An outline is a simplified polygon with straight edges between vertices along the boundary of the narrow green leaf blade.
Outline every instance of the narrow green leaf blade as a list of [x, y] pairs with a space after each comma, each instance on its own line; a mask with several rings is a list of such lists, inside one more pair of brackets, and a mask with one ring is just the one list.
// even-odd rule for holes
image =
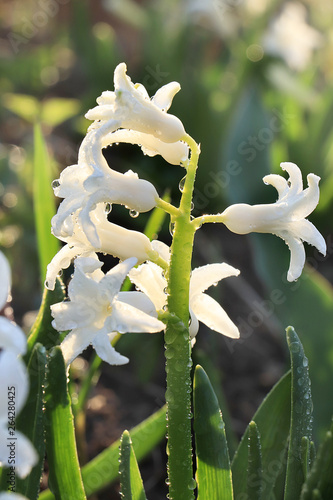
[[249, 425], [248, 456], [247, 490], [247, 500], [261, 500], [263, 488], [262, 479], [263, 474], [262, 465], [261, 445], [259, 432], [256, 424], [253, 420]]
[[[120, 440], [118, 440], [108, 448], [102, 452], [82, 468], [82, 477], [86, 493], [88, 496], [101, 490], [118, 478], [119, 468], [119, 452]], [[133, 448], [138, 461], [142, 460], [165, 436], [166, 432], [166, 407], [163, 407], [131, 430], [131, 436]], [[49, 489], [40, 494], [39, 500], [52, 500], [54, 497]]]
[[59, 332], [54, 329], [51, 324], [53, 317], [52, 319], [50, 308], [51, 305], [63, 301], [65, 297], [65, 288], [61, 280], [57, 279], [56, 282], [55, 289], [52, 291], [45, 288], [43, 293], [41, 305], [36, 319], [33, 325], [27, 342], [28, 344], [28, 354], [26, 358], [28, 362], [32, 349], [37, 342], [41, 343], [47, 350], [54, 346], [59, 344], [61, 339]]
[[[287, 374], [283, 376], [266, 397], [253, 417], [261, 436], [262, 463], [263, 465], [263, 498], [269, 498], [272, 494], [277, 477], [282, 473], [285, 466], [285, 453], [288, 440], [290, 425], [290, 416], [291, 400], [290, 396], [291, 386], [291, 375], [289, 371]], [[247, 477], [248, 441], [249, 431], [248, 427], [241, 440], [232, 462], [232, 473], [235, 499], [244, 497], [246, 499]]]
[[51, 351], [49, 355], [49, 360], [47, 382], [45, 393], [45, 418], [46, 440], [46, 449], [50, 471], [49, 476], [49, 484], [54, 494], [56, 500], [68, 499], [69, 500], [85, 500], [86, 498], [83, 486], [77, 454], [74, 430], [73, 417], [71, 407], [71, 402], [68, 394], [66, 369], [60, 347], [56, 346]]
[[197, 470], [196, 477], [198, 488], [198, 500], [233, 500], [233, 490], [230, 464], [224, 424], [216, 396], [211, 385], [207, 375], [201, 366], [197, 365], [195, 370], [193, 390], [194, 406], [194, 426], [196, 449]]
[[29, 395], [26, 403], [17, 420], [17, 427], [33, 444], [39, 456], [39, 461], [28, 476], [23, 480], [17, 477], [16, 484], [16, 492], [20, 493], [32, 500], [37, 498], [39, 490], [40, 480], [42, 473], [45, 451], [43, 418], [44, 390], [46, 375], [46, 349], [40, 344], [36, 344], [32, 352], [27, 368], [30, 381], [30, 386]]
[[50, 261], [60, 248], [58, 240], [51, 234], [51, 219], [54, 215], [56, 211], [54, 197], [51, 185], [52, 179], [49, 156], [48, 155], [46, 145], [42, 133], [40, 125], [36, 124], [34, 130], [34, 209], [39, 257], [41, 282], [43, 283], [46, 275], [46, 268]]
[[121, 492], [123, 500], [147, 500], [144, 490], [143, 484], [138, 465], [132, 445], [130, 435], [128, 431], [124, 431], [121, 439], [120, 454], [120, 464], [119, 468], [121, 484]]
[[314, 498], [321, 498], [325, 500], [333, 499], [333, 477], [332, 473], [333, 467], [333, 425], [332, 423], [330, 431], [327, 432], [324, 440], [319, 448], [318, 454], [303, 486], [301, 496], [301, 500], [311, 500]]
[[[304, 353], [303, 347], [295, 331], [292, 327], [287, 327], [287, 339], [291, 360], [291, 373], [292, 377], [291, 390], [291, 412], [290, 435], [290, 442], [289, 446], [284, 500], [294, 500], [300, 496], [302, 486], [305, 480], [303, 463], [302, 458], [302, 438], [307, 438], [310, 442], [312, 435], [312, 412], [313, 408], [308, 370], [308, 361]], [[309, 466], [309, 458], [307, 453], [307, 459], [306, 470]]]

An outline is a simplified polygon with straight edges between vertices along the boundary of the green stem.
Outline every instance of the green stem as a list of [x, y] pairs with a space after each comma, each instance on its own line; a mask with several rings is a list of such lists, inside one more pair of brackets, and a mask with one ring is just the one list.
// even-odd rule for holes
[[165, 348], [167, 383], [166, 399], [167, 405], [167, 413], [168, 451], [169, 455], [168, 462], [169, 498], [173, 500], [193, 500], [193, 478], [191, 432], [191, 347], [189, 337], [189, 289], [191, 269], [191, 260], [195, 228], [191, 223], [191, 206], [194, 183], [199, 153], [199, 146], [187, 135], [182, 139], [190, 145], [192, 153], [187, 166], [187, 173], [179, 210], [179, 215], [173, 219], [175, 224], [171, 249], [168, 289], [168, 311], [170, 315], [165, 334]]

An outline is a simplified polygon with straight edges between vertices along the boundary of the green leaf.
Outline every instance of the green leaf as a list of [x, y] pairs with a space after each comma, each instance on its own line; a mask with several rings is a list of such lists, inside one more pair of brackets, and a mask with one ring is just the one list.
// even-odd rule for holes
[[41, 283], [44, 283], [47, 265], [58, 251], [60, 247], [59, 242], [51, 233], [51, 220], [56, 211], [53, 191], [51, 186], [52, 178], [50, 166], [50, 162], [45, 142], [42, 133], [40, 125], [36, 124], [34, 130], [34, 208], [39, 258]]
[[81, 108], [81, 104], [79, 100], [75, 99], [63, 98], [52, 98], [47, 100], [42, 103], [41, 118], [41, 122], [49, 125], [54, 127], [78, 114]]
[[[53, 328], [51, 324], [52, 319], [50, 308], [51, 305], [63, 301], [65, 297], [65, 289], [61, 280], [57, 279], [56, 282], [55, 289], [52, 291], [45, 288], [43, 293], [42, 302], [36, 319], [28, 338], [28, 355], [29, 357], [35, 343], [40, 342], [47, 350], [60, 343], [61, 337], [58, 331]], [[30, 359], [26, 357], [27, 361]]]
[[320, 445], [318, 453], [310, 472], [302, 489], [301, 500], [311, 500], [315, 498], [320, 498], [324, 500], [329, 500], [333, 498], [333, 477], [332, 473], [333, 467], [333, 425], [332, 423], [330, 431], [328, 431], [322, 444]]
[[[315, 250], [311, 257], [311, 247], [307, 247], [308, 256], [307, 261], [310, 265], [306, 265], [301, 276], [296, 282], [290, 283], [285, 280], [290, 258], [290, 253], [283, 241], [273, 235], [253, 234], [251, 239], [256, 257], [256, 266], [268, 289], [268, 293], [263, 299], [262, 304], [267, 305], [266, 311], [263, 315], [275, 314], [284, 325], [292, 324], [296, 331], [302, 332], [302, 343], [308, 358], [311, 369], [311, 376], [314, 411], [314, 430], [316, 438], [323, 439], [330, 424], [333, 411], [333, 398], [328, 398], [324, 395], [332, 392], [333, 369], [333, 337], [332, 333], [333, 315], [333, 289], [331, 284], [321, 275], [316, 270], [326, 259]], [[333, 251], [332, 238], [330, 234], [326, 239], [327, 245], [327, 257], [331, 256]]]
[[66, 369], [60, 347], [56, 346], [50, 351], [49, 358], [49, 367], [45, 392], [45, 419], [46, 441], [46, 451], [48, 459], [49, 469], [49, 485], [54, 494], [56, 500], [85, 500], [86, 498], [83, 486], [77, 454], [73, 421], [73, 417], [71, 407], [71, 402], [68, 394]]
[[[290, 395], [291, 387], [291, 375], [290, 372], [283, 376], [266, 397], [252, 419], [257, 425], [261, 438], [261, 444], [263, 471], [263, 498], [270, 498], [275, 484], [278, 477], [284, 471], [285, 465], [285, 452], [288, 440], [290, 425], [290, 419], [291, 399]], [[247, 477], [248, 453], [248, 444], [249, 428], [246, 429], [232, 462], [232, 472], [234, 492], [235, 499], [242, 498], [242, 493], [246, 499]]]
[[[101, 490], [118, 478], [119, 466], [119, 452], [120, 440], [118, 440], [108, 448], [102, 452], [82, 468], [82, 477], [86, 493], [88, 496]], [[142, 460], [165, 436], [166, 432], [166, 408], [165, 406], [131, 430], [131, 436], [133, 448], [138, 461]], [[39, 500], [52, 500], [54, 497], [50, 491], [46, 490], [40, 494]]]
[[233, 500], [233, 493], [231, 471], [228, 448], [225, 433], [225, 429], [217, 399], [209, 380], [205, 372], [201, 366], [197, 365], [194, 376], [193, 394], [194, 402], [194, 427], [196, 450], [196, 456], [197, 466], [196, 477], [198, 488], [198, 500]]
[[302, 453], [302, 440], [305, 436], [310, 442], [312, 435], [312, 401], [310, 385], [311, 385], [308, 372], [308, 361], [304, 353], [303, 347], [295, 331], [292, 327], [287, 327], [287, 339], [291, 360], [291, 412], [290, 435], [284, 500], [294, 500], [300, 496], [302, 485], [305, 481], [304, 472], [309, 466], [309, 454], [305, 453], [307, 462], [303, 468]]
[[20, 493], [32, 500], [37, 498], [39, 490], [40, 480], [42, 474], [45, 452], [44, 433], [43, 424], [44, 388], [46, 376], [46, 349], [40, 344], [36, 344], [32, 352], [27, 368], [30, 381], [29, 397], [17, 420], [17, 427], [33, 444], [39, 456], [38, 462], [29, 475], [24, 480], [17, 478], [16, 483], [16, 492]]
[[247, 483], [247, 500], [262, 500], [263, 482], [262, 457], [261, 452], [260, 435], [256, 424], [253, 420], [249, 425], [248, 456]]
[[119, 467], [121, 486], [121, 492], [123, 500], [147, 500], [144, 490], [143, 484], [138, 465], [132, 445], [130, 435], [128, 431], [124, 431], [121, 439], [120, 454], [120, 463]]

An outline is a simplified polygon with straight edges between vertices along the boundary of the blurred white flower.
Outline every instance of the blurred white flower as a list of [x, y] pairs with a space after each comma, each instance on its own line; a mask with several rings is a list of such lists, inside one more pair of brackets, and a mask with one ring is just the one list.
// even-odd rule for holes
[[300, 276], [305, 263], [305, 253], [303, 241], [315, 246], [321, 254], [326, 255], [326, 244], [324, 238], [312, 223], [305, 218], [315, 209], [319, 201], [319, 177], [314, 174], [307, 175], [308, 188], [304, 190], [300, 168], [294, 163], [286, 162], [281, 164], [282, 169], [287, 171], [289, 175], [289, 181], [279, 175], [272, 174], [264, 177], [264, 182], [275, 187], [278, 192], [278, 200], [273, 204], [254, 205], [240, 204], [231, 205], [221, 215], [222, 222], [232, 231], [238, 234], [246, 234], [251, 232], [268, 233], [274, 234], [285, 240], [291, 252], [291, 259], [287, 277], [288, 281], [294, 281]]
[[[211, 329], [232, 338], [239, 338], [239, 330], [219, 304], [212, 298], [204, 293], [210, 286], [215, 285], [222, 279], [227, 277], [239, 275], [239, 271], [228, 264], [222, 263], [216, 263], [193, 269], [190, 281], [189, 302], [191, 320], [190, 329], [190, 338], [192, 339], [196, 336], [199, 326], [198, 321], [202, 322]], [[156, 311], [161, 311], [167, 305], [167, 296], [165, 292], [167, 285], [167, 281], [164, 276], [162, 268], [152, 262], [148, 262], [130, 270], [129, 277], [136, 287], [148, 296], [154, 304]], [[159, 253], [164, 260], [169, 261], [169, 248], [164, 243], [157, 241], [153, 241], [152, 245]]]
[[72, 213], [59, 211], [52, 221], [52, 231], [54, 235], [67, 243], [55, 256], [47, 268], [46, 280], [45, 284], [47, 288], [54, 289], [56, 278], [61, 269], [68, 268], [72, 259], [80, 255], [85, 257], [93, 252], [99, 252], [111, 255], [122, 260], [135, 256], [139, 263], [158, 257], [158, 253], [153, 248], [150, 241], [143, 233], [136, 231], [127, 229], [112, 223], [107, 220], [107, 215], [105, 211], [105, 204], [99, 203], [95, 209], [89, 211], [90, 203], [86, 208], [77, 215], [77, 211]]
[[274, 56], [278, 56], [285, 60], [289, 67], [292, 69], [300, 71], [306, 68], [310, 62], [312, 56], [313, 50], [319, 48], [323, 42], [323, 36], [306, 22], [307, 11], [305, 6], [300, 3], [292, 2], [287, 2], [284, 6], [280, 14], [273, 20], [262, 41], [265, 52]]
[[28, 500], [28, 498], [22, 495], [17, 493], [3, 492], [4, 493], [0, 493], [0, 500]]
[[137, 258], [130, 258], [119, 264], [105, 274], [101, 270], [102, 263], [98, 260], [97, 256], [92, 254], [88, 257], [80, 257], [75, 260], [75, 268], [74, 275], [68, 287], [68, 295], [70, 300], [51, 306], [51, 312], [54, 319], [52, 325], [59, 331], [72, 330], [62, 342], [61, 346], [65, 361], [68, 366], [90, 343], [102, 359], [110, 364], [119, 365], [129, 362], [127, 358], [117, 353], [110, 343], [117, 333], [136, 332], [157, 332], [163, 329], [165, 325], [157, 319], [154, 307], [150, 300], [142, 294], [135, 292], [119, 292], [122, 284], [129, 271], [137, 262]]
[[223, 38], [236, 35], [239, 24], [239, 16], [237, 13], [236, 9], [243, 0], [188, 0], [185, 3], [186, 10], [183, 17], [189, 23], [201, 26], [212, 30], [219, 36]]
[[[28, 394], [29, 384], [28, 375], [24, 364], [18, 356], [26, 353], [26, 338], [24, 332], [15, 324], [6, 318], [0, 315], [0, 378], [1, 382], [0, 387], [0, 465], [6, 467], [13, 465], [19, 476], [24, 477], [28, 474], [37, 461], [38, 457], [31, 443], [24, 435], [15, 429], [15, 417], [14, 417], [12, 429], [10, 434], [8, 415], [8, 405], [9, 401], [13, 403], [14, 415], [18, 415], [24, 405]], [[10, 293], [11, 281], [11, 276], [9, 264], [4, 254], [0, 251], [0, 311], [4, 306]], [[14, 457], [14, 462], [8, 461]]]

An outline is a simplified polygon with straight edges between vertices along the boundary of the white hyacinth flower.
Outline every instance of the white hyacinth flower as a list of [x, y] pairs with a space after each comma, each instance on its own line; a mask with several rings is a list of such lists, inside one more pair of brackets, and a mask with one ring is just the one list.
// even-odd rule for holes
[[268, 30], [263, 39], [263, 45], [265, 52], [274, 56], [278, 56], [285, 60], [290, 68], [300, 71], [304, 69], [309, 65], [313, 51], [322, 45], [323, 39], [321, 34], [306, 22], [307, 12], [305, 6], [300, 3], [292, 2], [287, 2], [278, 17], [273, 20]]
[[3, 492], [4, 493], [0, 493], [0, 500], [29, 500], [28, 498], [22, 495], [17, 493]]
[[231, 205], [221, 215], [222, 222], [233, 232], [239, 234], [245, 234], [253, 232], [274, 234], [285, 240], [291, 252], [291, 259], [287, 277], [288, 281], [294, 281], [301, 275], [305, 262], [305, 253], [303, 241], [315, 246], [321, 254], [326, 255], [326, 244], [324, 238], [312, 223], [305, 218], [315, 209], [319, 201], [319, 183], [320, 177], [312, 173], [307, 176], [308, 188], [303, 191], [303, 185], [301, 171], [296, 164], [289, 162], [281, 163], [282, 169], [287, 171], [290, 177], [288, 181], [280, 175], [271, 174], [264, 177], [264, 182], [275, 187], [278, 192], [278, 200], [273, 204], [250, 205], [244, 204]]
[[106, 253], [122, 260], [132, 257], [135, 257], [139, 263], [158, 257], [158, 252], [153, 248], [149, 239], [143, 233], [136, 231], [127, 229], [108, 221], [105, 211], [104, 204], [98, 204], [95, 209], [88, 213], [81, 212], [78, 216], [76, 212], [63, 215], [60, 210], [52, 221], [52, 231], [54, 235], [67, 243], [55, 256], [47, 267], [46, 281], [45, 284], [47, 288], [54, 289], [56, 278], [61, 269], [68, 268], [72, 259], [80, 255], [86, 256], [94, 252]]
[[136, 332], [147, 332], [151, 333], [161, 331], [166, 326], [157, 319], [154, 307], [150, 300], [142, 294], [135, 292], [119, 292], [122, 284], [129, 271], [137, 262], [137, 258], [130, 258], [119, 264], [105, 274], [101, 270], [102, 263], [98, 259], [93, 253], [90, 257], [80, 257], [75, 260], [75, 271], [68, 288], [69, 301], [51, 305], [51, 312], [54, 319], [52, 325], [59, 331], [71, 330], [60, 345], [67, 365], [71, 363], [79, 354], [91, 344], [102, 359], [110, 364], [119, 365], [127, 363], [128, 359], [115, 351], [110, 342], [117, 333]]
[[114, 81], [115, 91], [105, 91], [97, 100], [98, 106], [88, 111], [85, 117], [91, 120], [96, 120], [91, 129], [99, 127], [111, 119], [119, 122], [121, 128], [132, 130], [151, 135], [166, 143], [174, 143], [178, 141], [186, 134], [182, 123], [176, 116], [168, 114], [167, 111], [171, 105], [173, 97], [180, 89], [180, 85], [176, 82], [172, 82], [160, 88], [151, 100], [145, 88], [142, 84], [133, 84], [131, 80], [126, 74], [127, 68], [125, 63], [121, 63], [116, 68], [114, 74]]
[[[193, 269], [190, 281], [189, 302], [191, 320], [190, 329], [190, 338], [194, 339], [198, 331], [199, 326], [198, 321], [202, 322], [211, 329], [224, 335], [231, 338], [239, 338], [239, 331], [237, 327], [231, 320], [221, 306], [212, 298], [203, 292], [222, 279], [232, 276], [238, 276], [240, 271], [227, 264], [223, 263], [216, 263]], [[167, 297], [165, 291], [167, 285], [167, 281], [164, 276], [162, 268], [152, 262], [148, 262], [130, 270], [129, 277], [136, 287], [148, 296], [154, 304], [157, 311], [162, 311], [167, 303]], [[163, 243], [158, 241], [151, 242], [156, 250], [158, 250], [162, 258], [167, 261], [169, 260], [169, 247]]]
[[[24, 332], [15, 324], [6, 318], [0, 315], [0, 378], [1, 382], [0, 387], [0, 466], [8, 467], [14, 463], [9, 461], [11, 448], [7, 446], [11, 442], [12, 451], [15, 458], [15, 468], [20, 477], [25, 477], [36, 463], [38, 458], [35, 450], [29, 440], [21, 433], [16, 430], [14, 424], [14, 434], [9, 434], [8, 421], [8, 408], [9, 396], [15, 410], [15, 414], [18, 415], [24, 405], [28, 394], [29, 384], [28, 375], [24, 364], [18, 356], [26, 353], [26, 338]], [[0, 251], [0, 311], [5, 306], [11, 287], [11, 276], [9, 264], [4, 254]]]

